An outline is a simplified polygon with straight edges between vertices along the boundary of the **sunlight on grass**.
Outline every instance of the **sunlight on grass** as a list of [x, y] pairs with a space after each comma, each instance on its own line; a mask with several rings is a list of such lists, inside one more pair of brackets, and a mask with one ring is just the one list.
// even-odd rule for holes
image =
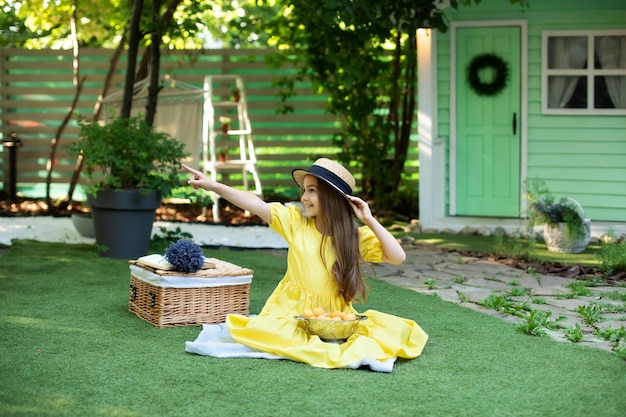
[[65, 332], [82, 333], [88, 334], [97, 332], [94, 330], [90, 330], [78, 327], [59, 326], [52, 321], [23, 316], [5, 316], [5, 322], [11, 324], [20, 326], [40, 329], [57, 332], [61, 331]]

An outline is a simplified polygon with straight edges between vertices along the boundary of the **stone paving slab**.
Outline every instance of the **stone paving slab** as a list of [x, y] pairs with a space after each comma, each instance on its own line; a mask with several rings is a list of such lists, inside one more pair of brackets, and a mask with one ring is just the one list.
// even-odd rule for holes
[[[492, 294], [508, 298], [509, 302], [525, 303], [532, 309], [550, 312], [549, 322], [556, 322], [556, 330], [545, 329], [547, 335], [555, 340], [566, 343], [572, 343], [567, 338], [567, 334], [578, 325], [584, 338], [578, 344], [611, 351], [615, 348], [611, 342], [603, 339], [593, 333], [598, 329], [619, 329], [626, 326], [626, 302], [605, 297], [609, 293], [626, 294], [626, 288], [613, 286], [587, 287], [594, 295], [574, 297], [569, 286], [575, 279], [534, 273], [491, 261], [487, 261], [438, 248], [433, 245], [421, 243], [413, 244], [404, 242], [404, 246], [407, 253], [407, 261], [400, 266], [384, 264], [373, 266], [376, 278], [426, 295], [437, 295], [444, 301], [454, 303], [517, 325], [526, 321], [524, 318], [494, 310], [481, 304]], [[592, 325], [585, 323], [578, 309], [599, 303], [613, 306], [622, 312], [601, 314], [602, 320]], [[528, 292], [524, 295], [512, 295], [524, 290]], [[626, 348], [626, 342], [617, 346], [622, 349]]]

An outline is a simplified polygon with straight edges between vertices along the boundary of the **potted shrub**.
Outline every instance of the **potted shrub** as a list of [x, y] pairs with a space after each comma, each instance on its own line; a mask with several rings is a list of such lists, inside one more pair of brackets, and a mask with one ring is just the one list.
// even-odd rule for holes
[[239, 89], [237, 88], [233, 88], [231, 91], [231, 93], [232, 101], [237, 102], [239, 102], [241, 97], [241, 94]]
[[88, 192], [88, 201], [93, 214], [96, 242], [103, 250], [102, 255], [111, 257], [130, 259], [145, 255], [149, 249], [152, 227], [156, 210], [161, 204], [162, 197], [168, 195], [173, 188], [180, 185], [178, 173], [181, 167], [180, 161], [188, 155], [184, 150], [184, 144], [165, 133], [153, 131], [140, 116], [127, 118], [115, 117], [106, 125], [96, 121], [80, 120], [80, 139], [69, 146], [71, 152], [82, 155], [84, 162], [84, 171], [91, 183]]
[[590, 220], [585, 217], [582, 206], [573, 198], [565, 197], [557, 201], [543, 182], [539, 180], [534, 180], [528, 183], [528, 190], [526, 194], [528, 223], [530, 230], [536, 225], [544, 225], [543, 236], [549, 251], [565, 253], [579, 253], [584, 251], [590, 240]]
[[221, 116], [219, 119], [221, 127], [221, 131], [224, 133], [227, 133], [230, 128], [231, 120], [229, 117]]
[[228, 158], [229, 148], [225, 147], [220, 147], [218, 151], [218, 161], [221, 162], [226, 162]]
[[71, 214], [71, 220], [74, 227], [79, 234], [84, 237], [91, 238], [95, 238], [95, 231], [93, 222], [93, 218], [91, 212], [78, 212]]

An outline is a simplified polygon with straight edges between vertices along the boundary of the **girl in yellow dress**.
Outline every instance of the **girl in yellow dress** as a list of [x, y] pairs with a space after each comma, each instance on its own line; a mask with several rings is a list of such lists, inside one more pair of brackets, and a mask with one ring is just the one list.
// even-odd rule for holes
[[[374, 310], [364, 312], [368, 319], [360, 322], [355, 333], [343, 344], [323, 342], [318, 336], [310, 336], [302, 323], [293, 317], [321, 306], [326, 312], [337, 311], [358, 314], [352, 305], [352, 301], [365, 300], [367, 289], [360, 272], [361, 261], [399, 264], [405, 261], [406, 255], [401, 245], [373, 216], [366, 202], [351, 194], [356, 182], [348, 170], [336, 162], [321, 157], [308, 169], [297, 169], [291, 174], [301, 190], [301, 201], [304, 213], [296, 206], [287, 207], [279, 203], [267, 203], [255, 195], [212, 180], [199, 171], [183, 165], [193, 176], [188, 182], [196, 189], [201, 188], [214, 192], [239, 207], [257, 215], [286, 240], [289, 246], [287, 271], [258, 315], [253, 317], [231, 314], [221, 328], [207, 326], [197, 341], [199, 347], [188, 341], [187, 351], [214, 356], [239, 356], [277, 358], [286, 358], [322, 368], [356, 368], [366, 365], [377, 371], [390, 372], [397, 357], [414, 358], [420, 355], [428, 338], [427, 334], [413, 321]], [[359, 227], [354, 219], [354, 215], [365, 225]]]

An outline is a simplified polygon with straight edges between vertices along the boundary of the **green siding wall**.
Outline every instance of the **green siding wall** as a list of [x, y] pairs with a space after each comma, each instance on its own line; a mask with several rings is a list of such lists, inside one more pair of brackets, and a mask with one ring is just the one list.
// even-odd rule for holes
[[[528, 27], [527, 97], [528, 101], [527, 160], [527, 177], [544, 179], [556, 197], [570, 196], [582, 204], [588, 217], [595, 221], [626, 222], [626, 116], [583, 116], [541, 115], [541, 32], [548, 30], [565, 30], [626, 29], [626, 2], [622, 0], [602, 0], [598, 1], [570, 0], [531, 1], [531, 8], [523, 10], [503, 0], [483, 0], [480, 4], [446, 13], [451, 21], [490, 20], [527, 20]], [[450, 85], [449, 33], [440, 33], [437, 38], [438, 80], [438, 122], [439, 136], [449, 138], [450, 126], [449, 96]]]

